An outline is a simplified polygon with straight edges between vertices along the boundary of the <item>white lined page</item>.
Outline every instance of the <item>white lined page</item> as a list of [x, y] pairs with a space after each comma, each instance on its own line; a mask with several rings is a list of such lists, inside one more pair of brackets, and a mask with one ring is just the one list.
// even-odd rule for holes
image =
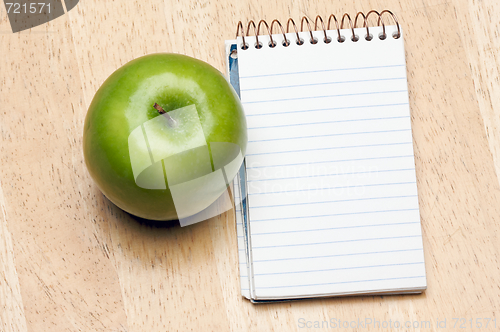
[[[409, 108], [403, 40], [390, 38], [396, 27], [386, 27], [388, 38], [383, 40], [376, 39], [382, 28], [369, 28], [375, 38], [371, 41], [364, 40], [365, 29], [355, 29], [361, 37], [357, 43], [352, 41], [323, 43], [323, 31], [315, 32], [318, 44], [309, 44], [309, 33], [300, 33], [306, 44], [295, 45], [296, 35], [286, 35], [293, 43], [288, 47], [281, 46], [282, 35], [273, 35], [279, 46], [268, 48], [269, 36], [258, 36], [264, 47], [238, 51], [240, 92], [248, 123], [248, 144], [246, 157], [251, 269], [250, 295], [258, 300], [379, 292], [400, 292], [426, 289], [426, 285]], [[246, 37], [249, 46], [255, 44], [255, 37]], [[350, 36], [351, 30], [342, 30], [343, 35]], [[336, 31], [328, 31], [335, 41]]]
[[236, 224], [237, 237], [238, 253], [239, 267], [240, 279], [240, 287], [242, 295], [247, 298], [250, 298], [248, 273], [247, 258], [245, 249], [245, 245], [243, 225], [243, 221], [241, 201], [241, 194], [240, 190], [239, 179], [237, 175], [233, 182], [233, 190], [234, 209]]

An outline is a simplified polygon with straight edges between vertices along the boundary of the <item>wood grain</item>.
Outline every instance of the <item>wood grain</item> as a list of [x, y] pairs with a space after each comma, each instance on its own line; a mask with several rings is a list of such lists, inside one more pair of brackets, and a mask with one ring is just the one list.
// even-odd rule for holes
[[[441, 331], [435, 321], [447, 319], [447, 330], [453, 330], [453, 318], [493, 318], [500, 327], [500, 254], [499, 250], [500, 208], [500, 71], [500, 5], [494, 1], [409, 1], [276, 1], [255, 0], [204, 2], [192, 0], [138, 1], [105, 1], [87, 0], [65, 15], [46, 24], [14, 34], [10, 31], [5, 8], [0, 4], [0, 210], [0, 331], [286, 331], [329, 330], [300, 328], [300, 321], [360, 320], [431, 322], [431, 326], [411, 329], [417, 331]], [[170, 224], [159, 227], [125, 214], [106, 199], [90, 179], [83, 162], [82, 135], [85, 113], [97, 89], [114, 70], [136, 57], [155, 52], [175, 52], [197, 57], [224, 71], [223, 41], [234, 37], [238, 20], [266, 19], [348, 13], [388, 8], [394, 11], [403, 22], [415, 152], [428, 284], [428, 290], [423, 295], [346, 297], [254, 306], [240, 296], [234, 215], [232, 211], [202, 223], [183, 228]], [[489, 327], [475, 330], [493, 331], [491, 323]], [[391, 331], [373, 326], [370, 330]]]
[[0, 307], [2, 308], [1, 315], [1, 323], [2, 331], [27, 331], [22, 295], [21, 297], [20, 287], [13, 255], [13, 250], [12, 237], [7, 227], [7, 209], [5, 205], [5, 199], [0, 182], [0, 207], [1, 211], [0, 222], [0, 274], [2, 278], [0, 280]]

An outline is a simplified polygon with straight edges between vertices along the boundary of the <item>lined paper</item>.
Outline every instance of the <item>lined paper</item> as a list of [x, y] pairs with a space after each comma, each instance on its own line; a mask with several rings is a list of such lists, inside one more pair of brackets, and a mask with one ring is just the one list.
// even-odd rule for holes
[[[300, 33], [305, 45], [282, 46], [283, 35], [272, 35], [278, 46], [269, 48], [269, 36], [258, 36], [264, 47], [238, 51], [239, 89], [247, 119], [249, 140], [246, 154], [248, 219], [248, 246], [250, 261], [246, 261], [243, 218], [239, 217], [238, 236], [242, 292], [254, 299], [261, 300], [381, 292], [400, 292], [426, 289], [426, 283], [407, 86], [403, 38], [390, 38], [396, 27], [386, 27], [389, 38], [378, 40], [382, 28], [369, 28], [375, 38], [369, 42], [364, 39], [365, 29], [355, 29], [361, 40], [356, 42], [350, 41], [351, 30], [341, 30], [346, 37], [345, 43], [323, 43], [323, 31], [314, 33], [319, 43], [311, 45], [309, 33]], [[255, 37], [246, 37], [249, 46], [256, 45]], [[295, 34], [288, 34], [287, 39], [296, 41]], [[329, 36], [335, 36], [336, 31], [328, 31]]]
[[239, 264], [240, 278], [240, 287], [242, 295], [247, 298], [250, 298], [249, 288], [248, 267], [247, 257], [245, 247], [246, 247], [244, 238], [243, 221], [243, 213], [241, 203], [242, 201], [238, 175], [233, 182], [233, 196], [235, 204], [235, 214], [237, 235], [238, 251]]

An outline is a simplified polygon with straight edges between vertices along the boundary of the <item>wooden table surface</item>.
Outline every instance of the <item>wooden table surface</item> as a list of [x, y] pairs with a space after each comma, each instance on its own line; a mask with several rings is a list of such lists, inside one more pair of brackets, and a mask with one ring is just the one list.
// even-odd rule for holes
[[[416, 331], [493, 331], [494, 318], [500, 328], [500, 233], [500, 72], [500, 5], [494, 0], [349, 1], [312, 1], [224, 0], [208, 2], [188, 0], [81, 1], [74, 10], [50, 22], [23, 32], [11, 33], [4, 5], [0, 5], [0, 331], [248, 331], [341, 330], [337, 328], [306, 329], [317, 321], [372, 319], [381, 322], [371, 328], [353, 325], [344, 331], [390, 330], [389, 321], [410, 322]], [[234, 37], [238, 21], [309, 16], [349, 13], [388, 8], [398, 15], [404, 29], [407, 66], [428, 287], [423, 295], [347, 297], [260, 305], [251, 304], [240, 296], [234, 212], [188, 227], [154, 227], [139, 222], [110, 203], [93, 183], [83, 162], [82, 135], [85, 114], [96, 90], [113, 71], [135, 57], [156, 52], [175, 52], [197, 57], [224, 71], [223, 41]]]

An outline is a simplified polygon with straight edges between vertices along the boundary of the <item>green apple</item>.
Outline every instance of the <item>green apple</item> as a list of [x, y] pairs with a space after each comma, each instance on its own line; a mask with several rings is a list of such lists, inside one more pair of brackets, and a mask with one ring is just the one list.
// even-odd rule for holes
[[100, 87], [91, 103], [85, 120], [83, 138], [83, 148], [86, 165], [91, 176], [107, 198], [123, 210], [142, 218], [157, 220], [174, 220], [197, 214], [217, 200], [226, 189], [227, 184], [235, 177], [246, 150], [247, 138], [246, 120], [240, 100], [230, 84], [220, 72], [205, 62], [180, 54], [151, 54], [131, 61], [113, 73]]

